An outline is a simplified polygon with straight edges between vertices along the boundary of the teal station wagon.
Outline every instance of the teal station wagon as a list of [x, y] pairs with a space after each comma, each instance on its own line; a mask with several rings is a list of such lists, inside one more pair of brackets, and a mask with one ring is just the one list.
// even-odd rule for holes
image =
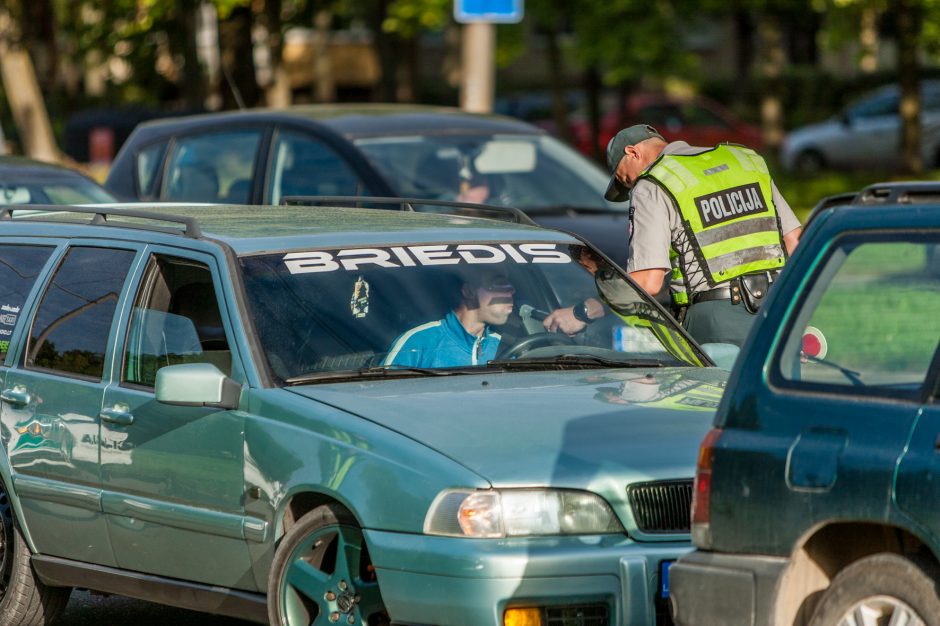
[[[32, 214], [0, 209], [0, 367], [2, 619], [24, 624], [47, 624], [60, 613], [75, 586], [285, 626], [337, 624], [538, 625], [668, 624], [668, 566], [691, 549], [689, 509], [697, 445], [708, 429], [726, 377], [662, 310], [595, 251], [573, 236], [528, 226], [460, 216], [329, 208], [204, 206], [161, 208], [169, 214], [96, 207], [48, 208]], [[591, 311], [583, 331], [570, 335], [546, 332], [542, 319], [567, 306]], [[478, 315], [479, 337], [460, 327], [468, 310]]]

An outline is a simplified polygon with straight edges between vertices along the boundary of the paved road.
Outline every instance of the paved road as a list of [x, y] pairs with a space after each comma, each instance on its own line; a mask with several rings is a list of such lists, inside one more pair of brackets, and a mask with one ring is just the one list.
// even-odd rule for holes
[[73, 591], [66, 611], [57, 623], [63, 626], [121, 626], [125, 625], [142, 626], [250, 626], [251, 622], [190, 611], [127, 598], [119, 596], [103, 596], [84, 591]]

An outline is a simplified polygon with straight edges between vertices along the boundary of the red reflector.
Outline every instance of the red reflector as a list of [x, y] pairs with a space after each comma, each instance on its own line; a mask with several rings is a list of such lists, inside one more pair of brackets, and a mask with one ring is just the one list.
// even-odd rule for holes
[[828, 351], [828, 347], [826, 339], [823, 333], [817, 328], [813, 326], [807, 326], [802, 338], [802, 353], [807, 356], [821, 359], [825, 357]]

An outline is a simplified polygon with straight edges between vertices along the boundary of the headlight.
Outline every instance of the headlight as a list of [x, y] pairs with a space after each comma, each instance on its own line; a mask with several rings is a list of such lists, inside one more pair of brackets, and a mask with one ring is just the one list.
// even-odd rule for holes
[[450, 490], [442, 492], [431, 505], [424, 524], [424, 532], [428, 534], [463, 537], [492, 538], [516, 536], [610, 534], [626, 532], [607, 503], [596, 494], [580, 491], [548, 489], [506, 489], [502, 490]]

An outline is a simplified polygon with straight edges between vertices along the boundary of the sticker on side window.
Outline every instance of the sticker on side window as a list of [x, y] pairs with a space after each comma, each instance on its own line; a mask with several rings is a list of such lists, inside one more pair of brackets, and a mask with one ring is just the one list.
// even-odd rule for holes
[[359, 271], [364, 266], [373, 266], [387, 268], [468, 264], [492, 264], [510, 261], [518, 264], [539, 263], [569, 263], [573, 260], [566, 252], [557, 249], [559, 244], [551, 243], [498, 243], [494, 244], [448, 244], [355, 248], [341, 250], [293, 252], [285, 255], [283, 260], [290, 274], [339, 271]]

